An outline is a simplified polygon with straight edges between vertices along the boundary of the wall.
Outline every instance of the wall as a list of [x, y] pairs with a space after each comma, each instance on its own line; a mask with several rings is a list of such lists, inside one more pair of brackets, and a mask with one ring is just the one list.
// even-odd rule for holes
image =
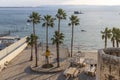
[[23, 38], [9, 46], [4, 49], [0, 51], [0, 71], [5, 67], [6, 61], [8, 63], [10, 61], [14, 58], [25, 49], [27, 45], [26, 41], [26, 37]]
[[[120, 80], [120, 59], [119, 55], [120, 53], [120, 49], [118, 48], [109, 48], [105, 50], [102, 49], [98, 51], [99, 55], [98, 53], [98, 60], [97, 75], [97, 80]], [[117, 56], [113, 54], [118, 54], [118, 56]]]

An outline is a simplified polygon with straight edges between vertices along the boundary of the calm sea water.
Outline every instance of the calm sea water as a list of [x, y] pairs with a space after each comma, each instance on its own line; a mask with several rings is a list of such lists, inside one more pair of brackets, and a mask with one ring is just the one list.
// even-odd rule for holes
[[[104, 42], [101, 38], [101, 34], [100, 31], [105, 29], [103, 28], [108, 27], [110, 28], [115, 27], [120, 27], [120, 14], [119, 16], [120, 11], [120, 7], [118, 6], [42, 6], [44, 7], [24, 8], [0, 8], [0, 31], [1, 33], [5, 31], [12, 30], [17, 30], [19, 31], [11, 34], [12, 35], [17, 35], [21, 37], [28, 35], [32, 32], [32, 26], [27, 23], [28, 16], [33, 12], [31, 11], [35, 11], [41, 14], [42, 16], [48, 14], [52, 15], [54, 17], [55, 17], [54, 14], [55, 15], [59, 7], [65, 10], [67, 14], [67, 20], [65, 20], [61, 21], [61, 31], [64, 33], [65, 37], [64, 44], [68, 46], [70, 46], [71, 38], [71, 27], [69, 26], [68, 25], [70, 15], [74, 14], [74, 11], [81, 11], [85, 14], [77, 14], [77, 15], [80, 19], [80, 24], [79, 26], [75, 26], [74, 31], [74, 49], [77, 49], [77, 47], [80, 47], [80, 49], [85, 50], [94, 50], [99, 49], [104, 47]], [[39, 37], [39, 40], [44, 43], [45, 43], [45, 32], [46, 28], [45, 28], [40, 25], [44, 22], [41, 21], [41, 23], [37, 25], [36, 26], [36, 32]], [[55, 25], [54, 28], [49, 28], [49, 43], [51, 43], [51, 40], [50, 40], [53, 35], [55, 30], [57, 30], [57, 21], [55, 21]], [[109, 42], [108, 46], [111, 47], [111, 43]], [[81, 32], [81, 30], [85, 30], [87, 32]]]

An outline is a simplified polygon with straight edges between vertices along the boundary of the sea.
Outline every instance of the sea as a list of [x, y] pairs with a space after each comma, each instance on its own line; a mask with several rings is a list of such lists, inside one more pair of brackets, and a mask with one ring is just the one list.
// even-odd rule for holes
[[[29, 18], [29, 16], [34, 10], [34, 12], [38, 12], [41, 16], [42, 17], [48, 14], [55, 18], [55, 16], [57, 12], [58, 9], [61, 8], [66, 12], [67, 16], [66, 20], [62, 20], [61, 23], [61, 32], [64, 33], [65, 38], [64, 39], [64, 45], [66, 45], [70, 50], [71, 38], [72, 27], [67, 25], [70, 22], [69, 17], [72, 15], [77, 15], [80, 20], [80, 25], [74, 27], [74, 50], [79, 50], [77, 49], [84, 50], [97, 50], [103, 48], [104, 48], [104, 40], [102, 40], [101, 35], [102, 35], [101, 32], [102, 31], [107, 27], [111, 29], [114, 27], [116, 27], [120, 28], [120, 6], [97, 6], [79, 5], [75, 6], [71, 5], [57, 5], [59, 6], [54, 5], [52, 6], [48, 6], [30, 7], [0, 7], [0, 34], [5, 33], [3, 32], [11, 31], [11, 36], [17, 36], [21, 37], [28, 36], [32, 33], [32, 24], [26, 22]], [[46, 42], [46, 28], [44, 27], [42, 27], [43, 22], [42, 20], [39, 24], [35, 25], [36, 33], [39, 38], [39, 42], [44, 43]], [[54, 27], [53, 28], [49, 28], [49, 43], [52, 43], [51, 39], [53, 36], [58, 27], [58, 23], [57, 18], [54, 23], [55, 23]], [[83, 13], [84, 14], [74, 14], [74, 11], [79, 11]], [[108, 47], [110, 47], [112, 46], [110, 40], [108, 42]]]

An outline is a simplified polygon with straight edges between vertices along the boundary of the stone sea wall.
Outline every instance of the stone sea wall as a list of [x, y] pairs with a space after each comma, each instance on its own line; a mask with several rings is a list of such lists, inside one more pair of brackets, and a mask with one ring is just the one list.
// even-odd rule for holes
[[98, 60], [97, 75], [97, 80], [120, 80], [120, 48], [109, 48], [105, 49], [102, 49], [98, 51], [99, 55], [98, 53]]

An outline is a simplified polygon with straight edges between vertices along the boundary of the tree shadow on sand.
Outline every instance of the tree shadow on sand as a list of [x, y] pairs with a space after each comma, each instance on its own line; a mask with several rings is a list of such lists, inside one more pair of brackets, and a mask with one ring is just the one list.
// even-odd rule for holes
[[83, 72], [81, 72], [78, 76], [78, 77], [71, 78], [73, 77], [71, 77], [68, 79], [63, 75], [64, 70], [58, 77], [56, 80], [67, 80], [65, 79], [69, 80], [96, 80], [96, 77], [90, 76], [86, 74]]
[[[59, 58], [59, 61], [62, 62], [66, 60], [66, 58]], [[52, 64], [56, 63], [57, 62], [57, 58], [54, 58]]]
[[96, 80], [96, 77], [95, 76], [91, 76], [85, 73], [86, 72], [81, 72], [78, 77], [78, 80]]
[[56, 80], [73, 80], [75, 79], [71, 77], [68, 79], [66, 79], [68, 78], [64, 76], [63, 73], [63, 71], [58, 77]]
[[[10, 65], [10, 67], [8, 63], [8, 66], [7, 68], [15, 67], [15, 66], [24, 64], [31, 61], [28, 60], [26, 61], [24, 61], [20, 63], [14, 65]], [[10, 62], [10, 64], [11, 64], [11, 63]]]
[[24, 72], [20, 73], [6, 79], [7, 80], [11, 79], [12, 80], [21, 80], [32, 75], [36, 75], [40, 76], [41, 75], [37, 73], [32, 71], [30, 67], [31, 66], [29, 66], [25, 68]]

